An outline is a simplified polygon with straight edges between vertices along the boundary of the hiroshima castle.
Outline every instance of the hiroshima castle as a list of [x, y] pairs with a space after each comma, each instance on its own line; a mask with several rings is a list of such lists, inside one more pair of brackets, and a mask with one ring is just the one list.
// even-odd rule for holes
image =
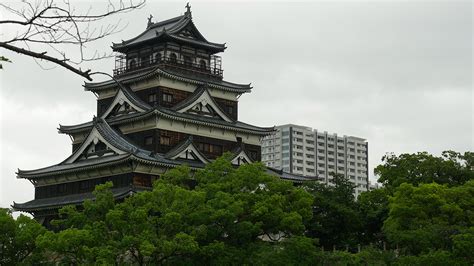
[[[171, 168], [185, 164], [195, 171], [203, 168], [206, 164], [227, 152], [232, 153], [232, 164], [237, 165], [261, 161], [261, 139], [275, 132], [273, 127], [261, 127], [238, 121], [238, 97], [252, 91], [251, 85], [224, 81], [221, 57], [217, 55], [226, 49], [225, 44], [210, 42], [202, 35], [193, 22], [189, 4], [184, 15], [159, 22], [152, 22], [150, 17], [145, 31], [131, 39], [113, 44], [112, 49], [117, 54], [112, 79], [102, 82], [84, 84], [85, 90], [97, 95], [97, 114], [90, 121], [75, 125], [59, 125], [59, 133], [70, 135], [72, 142], [72, 154], [63, 161], [55, 165], [33, 170], [18, 170], [17, 177], [29, 180], [35, 186], [35, 198], [25, 203], [14, 203], [12, 207], [16, 210], [30, 213], [43, 224], [47, 224], [57, 216], [58, 209], [66, 205], [81, 205], [85, 199], [94, 199], [92, 192], [96, 185], [111, 181], [113, 185], [112, 192], [117, 201], [139, 191], [151, 188], [154, 180]], [[269, 173], [298, 182], [306, 178], [269, 169]]]

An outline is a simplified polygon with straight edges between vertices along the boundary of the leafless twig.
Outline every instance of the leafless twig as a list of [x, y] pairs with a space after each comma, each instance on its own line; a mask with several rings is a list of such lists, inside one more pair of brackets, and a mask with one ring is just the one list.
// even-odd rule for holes
[[[83, 12], [78, 12], [71, 4], [69, 0], [38, 0], [33, 3], [24, 0], [19, 7], [0, 3], [0, 12], [2, 8], [11, 15], [12, 19], [0, 20], [0, 26], [9, 25], [19, 28], [14, 36], [0, 41], [0, 47], [21, 54], [35, 58], [48, 61], [65, 68], [92, 81], [90, 70], [82, 70], [77, 66], [85, 61], [92, 61], [112, 56], [106, 53], [100, 54], [97, 50], [89, 57], [85, 55], [85, 49], [87, 44], [104, 38], [112, 34], [122, 31], [126, 25], [122, 25], [120, 20], [112, 24], [108, 23], [102, 24], [102, 20], [117, 14], [129, 12], [144, 6], [145, 0], [131, 0], [127, 2], [120, 0], [116, 3], [109, 1], [105, 10], [95, 14], [92, 7]], [[79, 52], [79, 59], [73, 60], [65, 51], [65, 45], [73, 45]], [[34, 46], [38, 50], [29, 49]]]

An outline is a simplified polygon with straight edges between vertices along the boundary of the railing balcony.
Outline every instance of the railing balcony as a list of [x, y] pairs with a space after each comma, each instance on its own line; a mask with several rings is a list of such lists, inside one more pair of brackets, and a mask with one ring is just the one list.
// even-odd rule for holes
[[195, 74], [205, 75], [210, 77], [222, 79], [223, 75], [223, 71], [220, 64], [220, 58], [212, 58], [209, 65], [203, 61], [199, 64], [190, 61], [177, 59], [176, 57], [168, 57], [152, 58], [138, 61], [137, 59], [127, 59], [122, 56], [116, 56], [116, 66], [114, 70], [114, 76], [117, 76], [137, 71], [143, 69], [155, 66], [161, 66], [166, 68], [170, 68], [178, 70], [182, 72], [189, 72]]

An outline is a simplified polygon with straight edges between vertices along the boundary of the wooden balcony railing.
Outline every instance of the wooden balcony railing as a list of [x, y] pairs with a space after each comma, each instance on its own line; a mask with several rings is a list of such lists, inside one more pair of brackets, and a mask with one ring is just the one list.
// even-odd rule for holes
[[135, 61], [129, 61], [127, 62], [125, 58], [116, 58], [116, 66], [114, 70], [114, 76], [118, 76], [124, 74], [137, 71], [138, 70], [154, 66], [161, 66], [173, 68], [181, 71], [197, 73], [198, 74], [206, 75], [217, 78], [223, 78], [223, 71], [220, 67], [220, 65], [213, 66], [211, 61], [211, 65], [203, 64], [197, 64], [192, 62], [169, 57], [155, 58], [157, 59], [141, 60], [139, 63], [136, 59], [131, 59]]

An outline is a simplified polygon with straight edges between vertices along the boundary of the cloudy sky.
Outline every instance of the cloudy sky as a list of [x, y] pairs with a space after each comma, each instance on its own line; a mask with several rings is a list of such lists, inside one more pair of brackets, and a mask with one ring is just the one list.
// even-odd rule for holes
[[[451, 1], [347, 2], [211, 2], [191, 1], [194, 22], [207, 39], [214, 42], [227, 42], [228, 49], [222, 54], [225, 79], [237, 83], [253, 83], [253, 92], [240, 97], [239, 117], [242, 121], [262, 126], [269, 126], [287, 123], [299, 124], [342, 135], [351, 135], [366, 138], [369, 143], [369, 168], [374, 168], [386, 152], [396, 153], [426, 151], [436, 154], [449, 149], [460, 151], [474, 150], [472, 66], [472, 3]], [[15, 179], [16, 168], [33, 169], [58, 163], [71, 154], [70, 137], [57, 134], [58, 123], [69, 125], [90, 120], [95, 112], [95, 95], [82, 89], [84, 79], [62, 68], [42, 70], [33, 59], [1, 50], [0, 54], [13, 60], [0, 71], [0, 95], [1, 117], [0, 146], [1, 150], [0, 207], [8, 207], [13, 201], [24, 202], [34, 198], [34, 188], [28, 181]], [[136, 36], [145, 29], [148, 15], [152, 13], [155, 21], [170, 18], [184, 13], [184, 1], [157, 3], [149, 1], [143, 9], [121, 16], [122, 22], [129, 24], [122, 32], [89, 46], [89, 51], [109, 52], [111, 43]], [[109, 59], [82, 65], [95, 71], [112, 72], [115, 61]], [[10, 28], [2, 28], [0, 40], [15, 30]], [[87, 2], [77, 2], [78, 8], [88, 8]], [[49, 69], [53, 65], [41, 64]]]

